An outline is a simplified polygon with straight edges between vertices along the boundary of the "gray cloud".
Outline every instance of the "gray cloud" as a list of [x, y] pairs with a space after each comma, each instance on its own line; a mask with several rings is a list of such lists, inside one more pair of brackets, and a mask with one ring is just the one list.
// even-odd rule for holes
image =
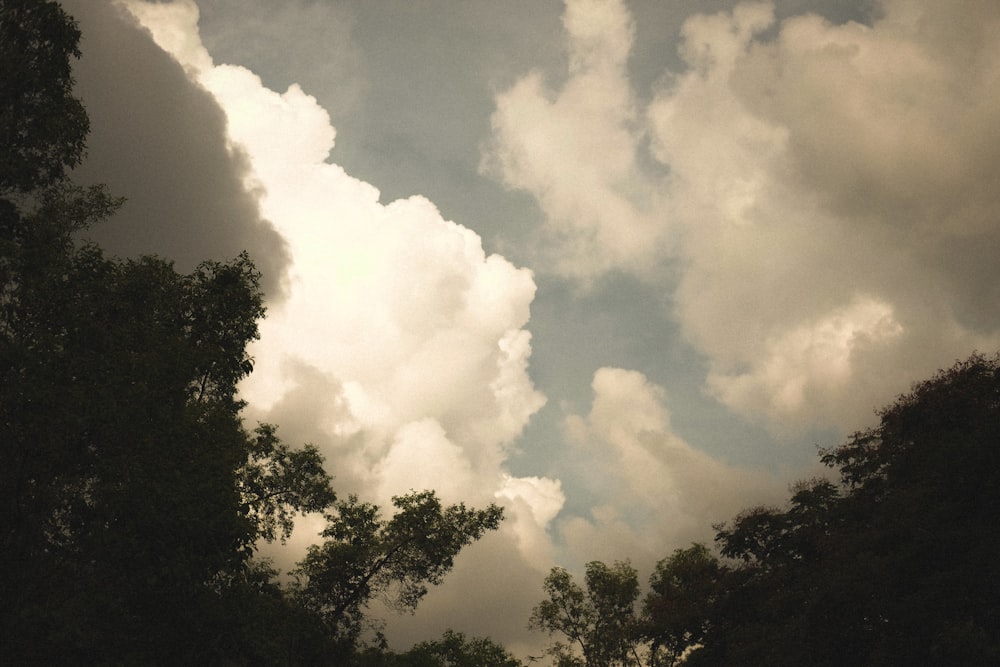
[[257, 194], [244, 187], [247, 163], [243, 155], [227, 146], [224, 114], [211, 95], [188, 79], [180, 65], [153, 43], [148, 33], [139, 27], [124, 10], [105, 2], [67, 0], [63, 5], [81, 23], [83, 57], [75, 67], [77, 90], [91, 117], [88, 158], [75, 176], [83, 183], [101, 182], [129, 200], [116, 217], [92, 230], [91, 237], [113, 253], [125, 256], [156, 254], [175, 260], [180, 270], [188, 270], [204, 259], [228, 259], [247, 249], [262, 272], [265, 291], [270, 297], [278, 296], [288, 259], [284, 240], [259, 211]]

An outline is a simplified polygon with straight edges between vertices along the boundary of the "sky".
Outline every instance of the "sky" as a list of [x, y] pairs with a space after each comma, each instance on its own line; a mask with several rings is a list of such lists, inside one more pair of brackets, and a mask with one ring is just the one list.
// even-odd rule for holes
[[[387, 505], [392, 495], [433, 487], [447, 502], [502, 503], [508, 516], [501, 529], [469, 548], [412, 617], [388, 617], [387, 635], [398, 649], [453, 629], [491, 637], [525, 656], [546, 640], [525, 627], [545, 575], [556, 564], [578, 572], [587, 561], [630, 559], [645, 581], [656, 561], [695, 541], [712, 542], [713, 525], [754, 504], [783, 502], [792, 481], [820, 473], [816, 451], [876, 422], [875, 410], [954, 360], [1000, 348], [1000, 5], [993, 0], [787, 0], [737, 3], [725, 0], [474, 0], [64, 0], [84, 31], [76, 87], [91, 116], [92, 132], [81, 182], [104, 182], [129, 201], [118, 216], [93, 231], [93, 238], [118, 255], [160, 254], [187, 271], [204, 259], [227, 259], [246, 248], [264, 274], [268, 313], [254, 347], [255, 372], [241, 387], [247, 423], [274, 422], [285, 441], [319, 446], [339, 492]], [[317, 538], [318, 521], [304, 520], [287, 547], [266, 552], [285, 565]]]

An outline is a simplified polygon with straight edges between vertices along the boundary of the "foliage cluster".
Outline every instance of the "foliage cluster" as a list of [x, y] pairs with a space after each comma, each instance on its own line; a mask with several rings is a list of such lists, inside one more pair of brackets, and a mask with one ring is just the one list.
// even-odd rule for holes
[[879, 413], [879, 425], [852, 435], [844, 445], [822, 452], [821, 460], [838, 474], [797, 483], [786, 508], [758, 506], [743, 511], [731, 523], [716, 525], [720, 558], [702, 544], [679, 550], [657, 564], [641, 607], [635, 571], [626, 564], [589, 563], [584, 592], [563, 569], [554, 569], [544, 584], [548, 598], [535, 608], [532, 625], [570, 641], [553, 643], [550, 652], [559, 666], [715, 665], [988, 665], [1000, 662], [1000, 439], [1000, 358], [976, 354], [923, 382]]

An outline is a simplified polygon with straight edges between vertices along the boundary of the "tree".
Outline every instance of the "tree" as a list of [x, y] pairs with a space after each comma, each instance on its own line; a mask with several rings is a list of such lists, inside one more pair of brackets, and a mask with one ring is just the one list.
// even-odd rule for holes
[[650, 581], [650, 588], [643, 605], [643, 620], [644, 634], [650, 643], [650, 663], [655, 666], [660, 665], [671, 667], [702, 644], [708, 632], [711, 609], [721, 592], [726, 569], [704, 544], [694, 544], [689, 548], [675, 550], [671, 556], [658, 562]]
[[247, 461], [239, 471], [238, 483], [243, 504], [257, 531], [257, 538], [270, 542], [279, 537], [283, 542], [289, 537], [294, 526], [294, 514], [299, 512], [318, 513], [332, 506], [337, 498], [331, 487], [332, 479], [323, 467], [323, 458], [312, 444], [295, 451], [279, 440], [274, 425], [262, 424], [256, 430], [249, 449]]
[[639, 594], [637, 571], [627, 562], [615, 562], [611, 567], [598, 560], [586, 564], [585, 580], [586, 590], [582, 589], [564, 568], [552, 568], [543, 585], [548, 597], [533, 609], [529, 622], [529, 628], [562, 635], [568, 643], [558, 641], [550, 647], [549, 652], [560, 666], [610, 667], [619, 665], [623, 667], [640, 663], [637, 650], [640, 641], [638, 621], [634, 610]]
[[167, 260], [149, 257], [125, 261], [107, 259], [98, 246], [79, 242], [79, 233], [111, 215], [123, 203], [101, 187], [78, 188], [65, 175], [82, 157], [88, 124], [84, 108], [72, 95], [71, 59], [79, 55], [77, 26], [56, 2], [0, 0], [0, 143], [0, 349], [0, 600], [0, 651], [6, 664], [216, 662], [220, 645], [237, 645], [230, 620], [235, 599], [250, 592], [260, 598], [272, 594], [252, 556], [257, 540], [288, 532], [293, 512], [323, 509], [333, 498], [316, 450], [291, 451], [266, 429], [253, 437], [243, 428], [235, 386], [253, 367], [245, 346], [257, 336], [257, 322], [264, 313], [258, 273], [245, 253], [230, 262], [205, 262], [190, 275], [179, 274]]
[[419, 643], [397, 658], [393, 665], [400, 667], [522, 667], [522, 663], [501, 646], [488, 638], [476, 638], [468, 639], [462, 632], [455, 632], [448, 629], [439, 640]]
[[368, 646], [353, 656], [349, 664], [355, 667], [523, 667], [523, 663], [518, 660], [502, 646], [487, 637], [466, 638], [466, 634], [447, 629], [440, 639], [418, 643], [405, 652], [397, 653], [389, 650], [382, 646]]
[[391, 500], [397, 512], [386, 520], [376, 505], [359, 501], [355, 495], [336, 503], [333, 512], [328, 514], [323, 543], [309, 547], [307, 555], [294, 572], [299, 581], [297, 595], [305, 607], [321, 616], [332, 634], [347, 648], [352, 648], [363, 630], [364, 614], [370, 599], [380, 595], [398, 611], [413, 611], [428, 590], [428, 585], [438, 585], [451, 567], [459, 551], [489, 531], [497, 529], [502, 518], [502, 508], [492, 504], [484, 510], [468, 509], [462, 503], [444, 507], [432, 490], [395, 497]]
[[975, 355], [923, 382], [879, 413], [879, 425], [852, 435], [843, 446], [822, 452], [822, 461], [840, 473], [840, 485], [824, 479], [798, 484], [787, 509], [757, 508], [740, 514], [732, 524], [719, 527], [718, 538], [723, 554], [743, 564], [728, 573], [723, 590], [713, 608], [704, 647], [689, 660], [696, 665], [760, 664], [785, 665], [995, 664], [1000, 657], [1000, 613], [995, 602], [1000, 594], [1000, 531], [1000, 358]]
[[866, 559], [879, 568], [868, 595], [866, 635], [874, 653], [934, 664], [987, 664], [1000, 660], [1000, 613], [995, 602], [1000, 594], [1000, 568], [996, 556], [1000, 551], [1000, 430], [1000, 356], [974, 355], [914, 386], [913, 390], [880, 412], [879, 426], [854, 434], [843, 446], [823, 453], [822, 461], [839, 469], [843, 485], [850, 491], [846, 503], [854, 527], [862, 520], [867, 539], [845, 541], [837, 560], [849, 572], [851, 561]]
[[[241, 578], [258, 541], [290, 530], [292, 512], [324, 509], [334, 497], [315, 450], [292, 451], [278, 441], [273, 430], [261, 427], [255, 439], [242, 428], [234, 385], [250, 367], [243, 347], [255, 334], [260, 299], [255, 270], [245, 257], [228, 264], [207, 263], [190, 276], [178, 275], [168, 263], [150, 258], [119, 263], [105, 259], [96, 248], [86, 246], [65, 259], [62, 276], [18, 287], [17, 318], [5, 343], [4, 387], [0, 391], [4, 455], [3, 574], [6, 626], [25, 650], [46, 646], [64, 652], [73, 647], [81, 661], [97, 660], [100, 655], [140, 657], [153, 651], [167, 657], [211, 641], [210, 633], [224, 633], [225, 619], [210, 610], [221, 608], [224, 584]], [[204, 325], [204, 312], [231, 311], [209, 332]]]
[[72, 94], [71, 58], [78, 58], [80, 33], [76, 24], [56, 2], [41, 0], [0, 0], [0, 62], [4, 63], [0, 83], [0, 184], [0, 198], [13, 191], [22, 193], [56, 184], [64, 178], [66, 170], [77, 166], [82, 158], [89, 122], [82, 104]]

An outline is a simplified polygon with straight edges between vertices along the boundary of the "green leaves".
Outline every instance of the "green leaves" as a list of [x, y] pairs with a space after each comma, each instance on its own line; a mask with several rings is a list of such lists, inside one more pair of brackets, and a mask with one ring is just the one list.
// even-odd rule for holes
[[243, 506], [256, 529], [259, 538], [270, 542], [279, 537], [283, 543], [292, 533], [295, 513], [323, 512], [335, 502], [336, 496], [331, 487], [332, 477], [323, 469], [323, 458], [314, 446], [308, 445], [298, 450], [292, 450], [278, 439], [275, 425], [261, 424], [255, 431], [255, 437], [251, 440], [247, 460], [238, 473], [238, 484]]
[[443, 506], [432, 490], [392, 498], [397, 512], [389, 519], [383, 519], [378, 506], [361, 502], [354, 495], [336, 504], [334, 512], [328, 515], [323, 544], [310, 547], [307, 555], [295, 572], [300, 582], [299, 595], [306, 605], [324, 616], [332, 630], [347, 641], [353, 641], [360, 632], [364, 609], [373, 596], [381, 594], [390, 605], [401, 611], [413, 610], [427, 592], [428, 585], [437, 585], [453, 565], [454, 559], [461, 549], [491, 530], [497, 529], [502, 518], [502, 509], [494, 504], [483, 510], [468, 509], [462, 504]]
[[568, 643], [556, 642], [548, 649], [559, 665], [585, 665], [589, 667], [627, 666], [637, 664], [636, 649], [641, 640], [635, 606], [639, 593], [637, 571], [627, 562], [615, 562], [611, 567], [597, 560], [586, 564], [585, 590], [575, 583], [571, 575], [563, 568], [553, 568], [543, 585], [548, 598], [533, 608], [528, 627], [564, 636]]

